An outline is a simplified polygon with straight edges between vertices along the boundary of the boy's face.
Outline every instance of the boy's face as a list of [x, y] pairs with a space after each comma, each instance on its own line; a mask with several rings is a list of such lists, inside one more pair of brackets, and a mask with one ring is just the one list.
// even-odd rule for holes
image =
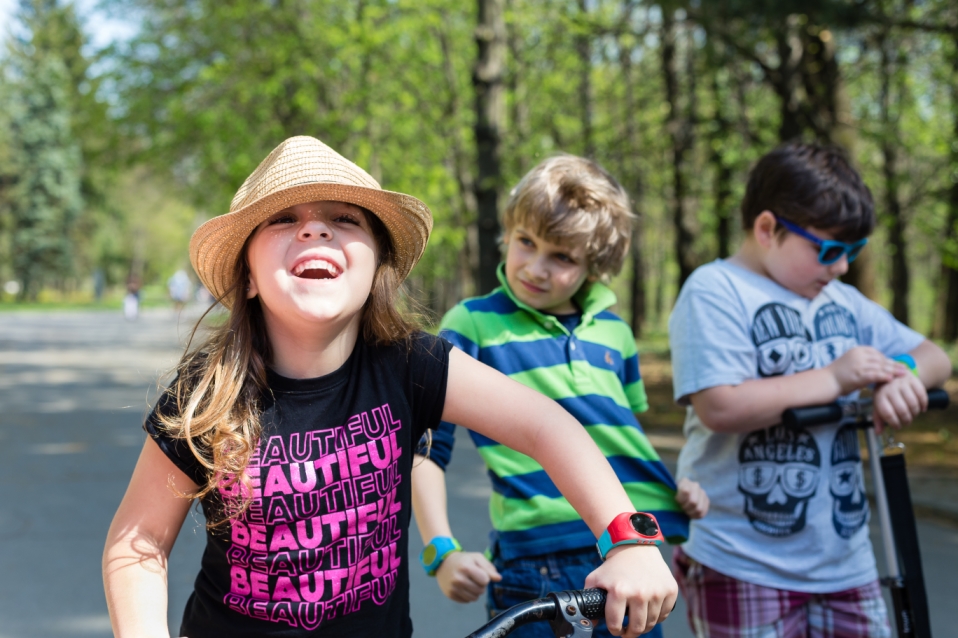
[[506, 236], [507, 250], [505, 273], [510, 287], [518, 299], [535, 309], [552, 314], [570, 314], [578, 311], [571, 298], [588, 279], [585, 253], [582, 248], [554, 244], [517, 225]]
[[[775, 225], [766, 224], [763, 229], [761, 219], [757, 219], [755, 227], [756, 235], [765, 234], [765, 241], [760, 241], [765, 249], [763, 265], [769, 277], [784, 287], [799, 295], [809, 299], [815, 298], [828, 283], [846, 273], [849, 267], [847, 256], [843, 255], [838, 261], [828, 265], [820, 264], [818, 257], [820, 249], [812, 241], [787, 231], [783, 237], [774, 232]], [[835, 239], [834, 233], [822, 229], [806, 228], [806, 231], [823, 240]]]

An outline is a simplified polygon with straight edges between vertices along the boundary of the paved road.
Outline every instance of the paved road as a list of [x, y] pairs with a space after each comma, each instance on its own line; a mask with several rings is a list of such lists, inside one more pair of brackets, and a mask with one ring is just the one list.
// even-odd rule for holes
[[[109, 522], [121, 498], [144, 438], [140, 425], [157, 391], [157, 381], [175, 364], [190, 326], [186, 316], [180, 323], [170, 310], [147, 311], [137, 323], [127, 323], [115, 312], [55, 313], [0, 313], [0, 485], [5, 493], [0, 500], [0, 638], [109, 637], [110, 633], [100, 577], [100, 554]], [[958, 578], [958, 529], [922, 522], [920, 529], [937, 636], [956, 635], [958, 607], [951, 602]], [[468, 442], [459, 446], [449, 477], [452, 516], [458, 537], [467, 547], [483, 548], [489, 523], [484, 509], [489, 487], [477, 454]], [[446, 638], [466, 635], [485, 621], [480, 605], [459, 605], [443, 598], [432, 580], [412, 569], [412, 608], [417, 637]], [[174, 548], [170, 568], [170, 620], [174, 631], [193, 582], [203, 543], [202, 520], [187, 521]], [[665, 626], [669, 638], [689, 637], [681, 607]], [[413, 529], [410, 549], [415, 555], [422, 547]]]

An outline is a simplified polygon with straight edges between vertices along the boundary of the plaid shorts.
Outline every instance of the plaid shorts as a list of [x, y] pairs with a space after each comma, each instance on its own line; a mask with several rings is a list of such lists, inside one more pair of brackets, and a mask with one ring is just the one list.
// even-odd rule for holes
[[677, 547], [673, 556], [673, 572], [687, 603], [689, 623], [696, 638], [890, 638], [891, 633], [884, 601], [877, 580], [859, 588], [825, 594], [815, 594], [775, 589], [752, 584], [722, 574], [693, 560]]

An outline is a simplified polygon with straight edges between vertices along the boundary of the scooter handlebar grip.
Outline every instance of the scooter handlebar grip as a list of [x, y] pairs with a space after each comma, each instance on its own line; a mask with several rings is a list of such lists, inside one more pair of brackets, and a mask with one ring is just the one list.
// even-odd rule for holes
[[946, 409], [950, 402], [950, 398], [948, 392], [943, 389], [936, 388], [928, 390], [927, 394], [928, 396], [928, 409]]
[[789, 428], [797, 428], [836, 422], [842, 419], [843, 413], [841, 406], [837, 403], [830, 404], [789, 409], [784, 412], [782, 418], [782, 423]]

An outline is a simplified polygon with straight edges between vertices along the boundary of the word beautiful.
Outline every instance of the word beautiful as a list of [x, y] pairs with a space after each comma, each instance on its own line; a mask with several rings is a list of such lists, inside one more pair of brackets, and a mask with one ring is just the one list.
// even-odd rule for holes
[[[340, 614], [355, 613], [367, 599], [381, 606], [395, 588], [401, 561], [396, 549], [402, 533], [397, 517], [402, 508], [396, 497], [401, 477], [397, 465], [402, 452], [394, 434], [400, 427], [387, 405], [352, 416], [344, 426], [272, 437], [255, 452], [247, 471], [252, 491], [252, 504], [241, 517], [232, 519], [226, 558], [231, 567], [231, 586], [224, 602], [237, 612], [258, 618], [310, 629]], [[238, 481], [219, 490], [227, 503], [246, 488]]]

